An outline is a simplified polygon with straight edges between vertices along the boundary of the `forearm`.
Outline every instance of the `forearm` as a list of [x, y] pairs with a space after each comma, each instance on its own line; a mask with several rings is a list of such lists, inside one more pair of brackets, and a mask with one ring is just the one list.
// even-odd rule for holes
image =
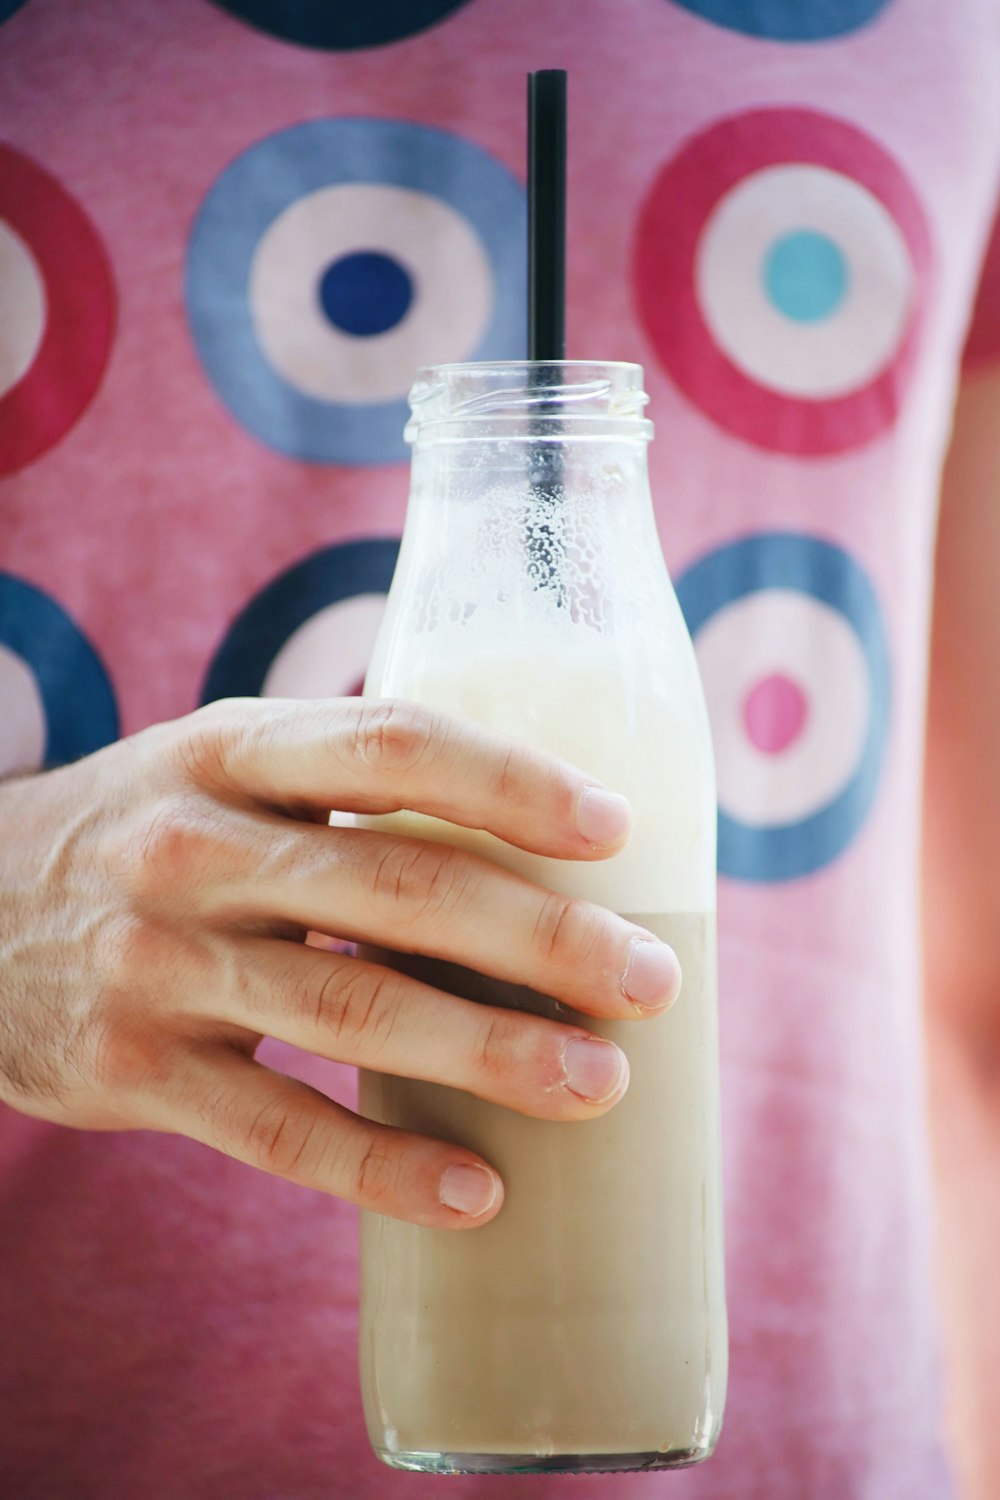
[[[937, 1280], [942, 1318], [949, 1422], [964, 1500], [993, 1500], [1000, 1492], [1000, 1295], [997, 1290], [997, 1268], [1000, 1263], [1000, 1088], [995, 1047], [931, 998], [928, 1004], [928, 1087], [936, 1201]], [[938, 979], [929, 972], [929, 994], [949, 980], [944, 976]], [[981, 1011], [978, 1005], [969, 1006], [969, 1013]]]
[[957, 1462], [967, 1500], [995, 1500], [1000, 1491], [1000, 1308], [995, 1272], [1000, 1259], [1000, 832], [1000, 703], [995, 672], [1000, 646], [1000, 368], [992, 368], [963, 384], [944, 481], [937, 555], [927, 739], [924, 860], [924, 934], [930, 1115], [936, 1181], [938, 1262], [949, 1409]]

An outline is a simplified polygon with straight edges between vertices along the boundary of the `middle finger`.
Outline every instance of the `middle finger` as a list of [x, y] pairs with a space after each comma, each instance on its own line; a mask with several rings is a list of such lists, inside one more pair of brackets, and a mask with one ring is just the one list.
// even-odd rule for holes
[[636, 925], [592, 903], [561, 896], [479, 857], [448, 845], [374, 831], [302, 825], [278, 866], [265, 859], [244, 883], [236, 879], [227, 888], [225, 901], [244, 918], [258, 922], [277, 921], [399, 951], [434, 956], [558, 999], [585, 1013], [616, 1019], [659, 1013], [672, 1003], [680, 988], [680, 968], [673, 950]]

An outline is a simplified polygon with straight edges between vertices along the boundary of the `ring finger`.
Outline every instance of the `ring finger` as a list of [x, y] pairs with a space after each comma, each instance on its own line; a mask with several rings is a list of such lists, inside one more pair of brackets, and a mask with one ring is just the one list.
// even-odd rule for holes
[[626, 1091], [629, 1073], [626, 1054], [612, 1042], [592, 1035], [582, 1025], [570, 1025], [502, 1006], [506, 986], [490, 985], [500, 997], [500, 1005], [459, 998], [373, 962], [275, 940], [257, 938], [240, 941], [240, 992], [220, 1001], [222, 1020], [260, 1032], [324, 1057], [385, 1073], [447, 1085], [539, 1118], [567, 1120], [592, 1118], [610, 1108]]

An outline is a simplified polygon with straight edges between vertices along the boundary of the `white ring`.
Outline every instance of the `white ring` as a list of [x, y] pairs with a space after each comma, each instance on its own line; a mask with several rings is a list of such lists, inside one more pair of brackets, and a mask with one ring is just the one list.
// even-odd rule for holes
[[47, 738], [46, 714], [34, 675], [21, 657], [0, 643], [0, 702], [5, 707], [0, 720], [0, 777], [17, 772], [37, 770], [43, 765]]
[[[816, 812], [836, 796], [855, 770], [863, 752], [871, 711], [870, 678], [866, 658], [854, 629], [838, 611], [795, 590], [771, 589], [750, 594], [721, 609], [701, 629], [695, 643], [715, 741], [720, 806], [731, 816], [751, 826], [772, 826], [795, 822]], [[759, 750], [747, 735], [742, 713], [748, 693], [763, 679], [780, 672], [805, 690], [809, 707], [803, 730], [787, 748], [774, 755]]]
[[0, 220], [0, 299], [3, 305], [3, 327], [0, 342], [0, 397], [4, 396], [24, 375], [33, 363], [44, 334], [46, 319], [46, 299], [43, 279], [33, 256], [21, 236], [4, 220]]
[[330, 605], [310, 617], [290, 636], [268, 669], [261, 691], [265, 697], [316, 698], [346, 695], [366, 672], [386, 604], [386, 596], [381, 594], [360, 594]]
[[[273, 367], [301, 392], [322, 400], [363, 403], [405, 396], [415, 369], [424, 364], [460, 361], [478, 346], [492, 317], [494, 292], [490, 260], [477, 234], [462, 214], [435, 196], [402, 187], [368, 184], [346, 184], [322, 188], [297, 200], [270, 224], [254, 251], [249, 278], [249, 303], [256, 336]], [[355, 337], [335, 328], [324, 315], [317, 292], [322, 273], [336, 259], [366, 249], [393, 255], [408, 270], [414, 285], [413, 302], [400, 322], [381, 334]]]
[[[696, 256], [696, 292], [702, 312], [717, 343], [745, 375], [784, 395], [813, 399], [836, 397], [865, 386], [890, 363], [905, 332], [916, 292], [915, 276], [906, 241], [890, 213], [874, 195], [843, 174], [818, 165], [781, 165], [755, 172], [724, 195], [705, 227]], [[806, 324], [784, 316], [767, 297], [762, 271], [769, 251], [782, 235], [807, 229], [828, 237], [843, 254], [849, 277], [844, 299], [828, 316]]]

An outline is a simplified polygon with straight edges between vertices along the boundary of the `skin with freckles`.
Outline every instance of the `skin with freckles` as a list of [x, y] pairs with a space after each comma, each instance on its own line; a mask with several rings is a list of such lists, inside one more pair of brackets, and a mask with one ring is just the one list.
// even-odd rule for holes
[[253, 1059], [264, 1035], [373, 1071], [448, 1085], [541, 1120], [586, 1121], [611, 1110], [628, 1087], [628, 1065], [620, 1047], [564, 1020], [486, 1008], [366, 959], [304, 943], [308, 931], [443, 960], [546, 994], [588, 1016], [614, 1022], [663, 1014], [681, 986], [677, 957], [648, 931], [597, 906], [559, 896], [465, 851], [387, 832], [326, 825], [329, 808], [370, 816], [408, 809], [494, 835], [529, 851], [572, 860], [598, 860], [622, 848], [631, 827], [627, 802], [560, 761], [440, 714], [404, 703], [229, 700], [120, 742], [71, 766], [0, 786], [5, 838], [0, 854], [0, 1098], [25, 1113], [72, 1127], [177, 1131], [270, 1172], [419, 1225], [459, 1229], [484, 1224], [503, 1207], [503, 1183], [491, 1164], [466, 1147], [366, 1120]]

